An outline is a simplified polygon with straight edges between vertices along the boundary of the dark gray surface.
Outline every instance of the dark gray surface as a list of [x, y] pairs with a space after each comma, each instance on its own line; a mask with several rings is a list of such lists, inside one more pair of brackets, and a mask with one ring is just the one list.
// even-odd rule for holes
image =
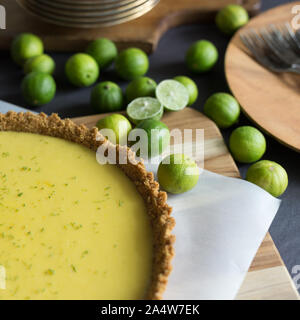
[[[228, 91], [223, 69], [223, 62], [225, 50], [229, 39], [219, 33], [215, 26], [211, 24], [179, 27], [167, 32], [161, 40], [156, 51], [150, 58], [151, 67], [148, 75], [157, 81], [183, 74], [190, 76], [196, 81], [199, 88], [199, 99], [195, 105], [195, 109], [202, 110], [205, 99], [211, 94], [217, 91]], [[274, 160], [285, 167], [289, 176], [289, 186], [286, 192], [282, 197], [283, 202], [271, 227], [270, 232], [283, 259], [289, 271], [296, 265], [300, 265], [300, 187], [299, 154], [286, 148], [271, 138], [267, 138], [268, 146], [264, 159]], [[89, 97], [91, 89], [75, 89], [68, 84], [63, 73], [65, 62], [69, 54], [52, 54], [57, 64], [57, 71], [55, 75], [58, 87], [57, 97], [48, 105], [33, 110], [47, 113], [56, 112], [62, 117], [70, 117], [93, 114], [93, 110], [89, 106]], [[185, 52], [191, 43], [203, 38], [213, 41], [216, 45], [220, 53], [219, 61], [215, 69], [208, 74], [195, 76], [188, 72], [183, 62]], [[25, 107], [26, 106], [20, 93], [20, 83], [23, 76], [21, 70], [13, 64], [8, 54], [4, 51], [0, 56], [0, 99]], [[282, 3], [291, 2], [282, 0], [263, 0], [262, 11]], [[114, 75], [112, 71], [101, 74], [100, 80], [110, 79], [119, 83], [124, 87], [127, 82], [121, 82]], [[243, 178], [248, 167], [247, 165], [238, 165]], [[239, 125], [251, 123], [242, 116]], [[232, 129], [223, 132], [226, 141]]]

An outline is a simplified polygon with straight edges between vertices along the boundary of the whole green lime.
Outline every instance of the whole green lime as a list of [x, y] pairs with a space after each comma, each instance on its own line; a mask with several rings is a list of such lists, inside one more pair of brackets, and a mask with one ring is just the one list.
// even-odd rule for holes
[[52, 76], [48, 74], [40, 72], [31, 72], [23, 79], [21, 87], [23, 96], [27, 103], [33, 106], [40, 106], [48, 103], [54, 98], [56, 90], [56, 84]]
[[234, 159], [242, 163], [251, 163], [257, 161], [262, 157], [266, 150], [266, 141], [264, 135], [257, 129], [253, 127], [249, 126], [243, 126], [235, 129], [232, 133], [229, 140], [229, 146]]
[[42, 55], [30, 58], [31, 59], [26, 60], [25, 64], [24, 65], [24, 72], [27, 74], [31, 72], [36, 71], [52, 74], [54, 72], [55, 68], [55, 62], [49, 55], [43, 54]]
[[116, 59], [115, 64], [116, 71], [119, 76], [123, 79], [128, 80], [132, 80], [136, 78], [145, 75], [148, 70], [149, 66], [149, 62], [148, 57], [145, 52], [140, 49], [136, 48], [129, 48], [120, 52]]
[[132, 129], [132, 127], [130, 123], [127, 118], [120, 114], [112, 114], [101, 119], [97, 122], [97, 126], [99, 130], [106, 129], [110, 129], [113, 131], [115, 140], [108, 136], [109, 137], [107, 138], [111, 140], [111, 142], [124, 145], [127, 144], [127, 138], [129, 133]]
[[140, 77], [131, 81], [127, 87], [125, 92], [127, 101], [128, 103], [137, 98], [142, 97], [155, 97], [155, 90], [157, 85], [155, 81], [152, 79], [148, 77]]
[[189, 99], [188, 106], [190, 106], [197, 100], [198, 96], [198, 89], [196, 83], [190, 78], [186, 76], [177, 76], [173, 79], [184, 85], [188, 91], [189, 95]]
[[252, 165], [251, 165], [247, 172], [246, 179], [251, 182], [259, 186], [267, 191], [275, 197], [282, 195], [285, 191], [288, 185], [288, 176], [286, 170], [282, 166], [275, 162], [267, 160], [262, 160]]
[[186, 58], [185, 58], [187, 66], [190, 71], [197, 73], [202, 73], [207, 71], [211, 69], [216, 63], [218, 59], [218, 52], [215, 46], [212, 42], [205, 40], [199, 40], [191, 45], [186, 54]]
[[100, 83], [94, 87], [91, 93], [91, 105], [96, 111], [101, 113], [108, 112], [118, 111], [122, 109], [123, 105], [123, 93], [121, 89], [117, 84], [110, 81], [106, 81]]
[[[140, 129], [144, 130], [146, 136], [140, 138], [143, 139], [143, 138], [147, 139], [148, 150], [144, 151], [148, 154], [145, 154], [143, 149], [137, 154], [143, 158], [150, 158], [159, 155], [164, 151], [165, 151], [170, 142], [170, 133], [168, 128], [163, 122], [156, 120], [150, 119], [148, 120], [144, 120], [138, 124], [134, 130]], [[140, 140], [142, 144], [144, 140]]]
[[168, 156], [160, 163], [157, 174], [160, 185], [165, 191], [175, 194], [183, 193], [188, 191], [195, 187], [199, 179], [199, 169], [196, 163], [192, 159], [187, 156], [183, 154], [173, 154]]
[[96, 82], [99, 75], [99, 68], [97, 63], [94, 58], [87, 54], [83, 53], [77, 53], [70, 57], [67, 62], [65, 68], [66, 75], [68, 79], [74, 86], [81, 87], [86, 87], [91, 85]]
[[13, 59], [17, 64], [22, 66], [27, 59], [43, 54], [44, 48], [42, 40], [37, 36], [33, 34], [29, 33], [23, 33], [19, 35], [13, 40], [11, 47], [11, 55]]
[[228, 35], [231, 35], [244, 25], [249, 21], [249, 17], [247, 12], [243, 7], [239, 5], [231, 4], [222, 9], [217, 13], [216, 18], [216, 24], [220, 31]]
[[116, 58], [118, 53], [116, 45], [110, 40], [106, 38], [100, 38], [93, 41], [89, 44], [87, 48], [86, 53], [90, 55], [95, 59], [101, 71], [102, 67], [104, 69], [108, 67], [113, 63]]
[[216, 123], [219, 128], [227, 128], [231, 126], [237, 122], [240, 114], [240, 108], [239, 104], [235, 98], [231, 95], [226, 93], [215, 93], [208, 98], [205, 103], [204, 108], [204, 113], [211, 119]]

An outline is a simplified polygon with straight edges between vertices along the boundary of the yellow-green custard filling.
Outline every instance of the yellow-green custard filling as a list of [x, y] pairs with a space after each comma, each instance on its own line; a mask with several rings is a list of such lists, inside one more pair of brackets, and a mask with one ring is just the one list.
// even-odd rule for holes
[[117, 166], [98, 164], [94, 152], [82, 146], [61, 139], [35, 134], [15, 132], [0, 132], [0, 262], [1, 270], [5, 269], [5, 289], [0, 287], [0, 299], [139, 299], [143, 298], [150, 283], [152, 268], [152, 229], [143, 200], [133, 184]]

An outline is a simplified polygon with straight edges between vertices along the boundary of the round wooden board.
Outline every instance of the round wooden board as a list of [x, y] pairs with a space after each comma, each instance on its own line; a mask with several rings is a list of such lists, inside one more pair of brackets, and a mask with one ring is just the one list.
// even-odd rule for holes
[[255, 61], [240, 40], [239, 33], [249, 28], [258, 28], [272, 23], [291, 22], [294, 16], [291, 11], [295, 5], [300, 5], [300, 1], [291, 3], [277, 7], [255, 17], [244, 27], [235, 34], [230, 43], [227, 49], [225, 59], [225, 71], [228, 84], [233, 94], [239, 102], [245, 114], [261, 128], [282, 143], [299, 152], [300, 147], [300, 75], [285, 73], [274, 73], [266, 69]]

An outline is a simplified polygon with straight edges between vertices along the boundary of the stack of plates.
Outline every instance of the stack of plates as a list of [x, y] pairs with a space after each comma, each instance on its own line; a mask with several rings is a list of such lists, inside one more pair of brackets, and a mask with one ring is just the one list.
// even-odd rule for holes
[[160, 0], [16, 0], [23, 8], [42, 19], [50, 23], [69, 27], [84, 28], [92, 28], [104, 26], [111, 26], [132, 20], [144, 14], [153, 8]]

